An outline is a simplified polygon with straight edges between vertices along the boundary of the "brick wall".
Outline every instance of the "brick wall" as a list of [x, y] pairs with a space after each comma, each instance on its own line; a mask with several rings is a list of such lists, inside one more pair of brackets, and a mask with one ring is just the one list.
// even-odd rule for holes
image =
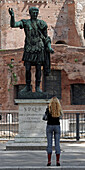
[[[85, 48], [75, 47], [64, 45], [53, 45], [53, 50], [54, 48], [55, 53], [51, 55], [51, 69], [54, 70], [61, 70], [61, 102], [64, 110], [74, 109], [75, 110], [83, 110], [85, 109], [85, 105], [71, 105], [71, 84], [84, 84], [85, 86]], [[8, 69], [8, 65], [11, 61], [11, 59], [14, 59], [14, 71], [17, 75], [18, 80], [16, 85], [25, 84], [25, 69], [22, 62], [23, 49], [17, 49], [15, 50], [8, 50], [0, 51], [0, 76], [0, 110], [9, 110], [9, 109], [13, 110], [17, 110], [19, 106], [15, 105], [14, 106], [14, 101], [15, 93], [14, 88], [12, 85], [11, 91], [8, 91], [10, 79], [10, 74]], [[33, 92], [35, 88], [35, 69], [33, 66], [32, 73], [32, 82]], [[41, 89], [42, 87], [42, 81], [41, 83]]]
[[11, 7], [14, 9], [15, 15], [15, 20], [18, 21], [24, 18], [25, 19], [29, 19], [29, 7], [32, 6], [36, 6], [38, 7], [40, 12], [38, 18], [43, 20], [47, 22], [48, 26], [48, 33], [52, 40], [53, 45], [59, 41], [63, 42], [69, 45], [78, 46], [82, 46], [83, 44], [83, 39], [80, 35], [80, 32], [78, 32], [77, 25], [75, 25], [75, 4], [74, 0], [65, 0], [51, 1], [51, 2], [48, 0], [48, 3], [45, 1], [37, 3], [35, 2], [33, 3], [29, 1], [29, 3], [26, 2], [28, 1], [22, 0], [20, 2], [16, 0], [17, 1], [9, 0], [11, 1], [6, 0], [4, 3], [4, 0], [0, 4], [0, 16], [1, 20], [0, 27], [1, 34], [0, 39], [1, 45], [0, 43], [0, 48], [3, 49], [13, 49], [22, 48], [24, 45], [24, 40], [25, 36], [24, 35], [24, 31], [19, 29], [20, 28], [10, 28], [10, 16], [8, 12], [9, 7]]

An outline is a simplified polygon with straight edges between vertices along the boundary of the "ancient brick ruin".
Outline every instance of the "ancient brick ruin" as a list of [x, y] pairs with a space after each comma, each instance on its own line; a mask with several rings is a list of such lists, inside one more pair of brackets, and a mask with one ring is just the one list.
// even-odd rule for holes
[[[14, 9], [16, 22], [24, 18], [29, 18], [29, 14], [28, 14], [30, 6], [38, 6], [40, 11], [39, 15], [39, 19], [42, 19], [46, 21], [48, 25], [48, 34], [50, 35], [52, 42], [52, 46], [55, 52], [55, 53], [51, 55], [51, 73], [49, 79], [48, 77], [46, 81], [48, 84], [50, 79], [53, 81], [49, 87], [54, 89], [54, 94], [58, 95], [62, 104], [64, 110], [84, 110], [85, 104], [85, 46], [84, 48], [85, 42], [85, 17], [84, 13], [85, 9], [85, 4], [83, 0], [56, 0], [52, 1], [48, 0], [41, 1], [13, 0], [4, 0], [0, 2], [0, 61], [0, 110], [18, 110], [18, 106], [14, 104], [14, 100], [17, 96], [17, 92], [21, 87], [25, 85], [25, 69], [23, 65], [22, 59], [24, 42], [24, 34], [23, 30], [18, 29], [10, 28], [10, 17], [8, 12], [8, 8], [11, 7]], [[14, 72], [16, 73], [18, 81], [14, 86], [12, 86], [10, 91], [8, 91], [10, 82], [10, 74], [8, 64], [12, 61], [14, 64]], [[35, 69], [33, 66], [32, 71], [32, 82], [33, 90], [34, 92], [35, 76]], [[43, 75], [43, 67], [42, 69], [42, 76], [41, 87], [44, 91], [46, 87], [47, 89]]]

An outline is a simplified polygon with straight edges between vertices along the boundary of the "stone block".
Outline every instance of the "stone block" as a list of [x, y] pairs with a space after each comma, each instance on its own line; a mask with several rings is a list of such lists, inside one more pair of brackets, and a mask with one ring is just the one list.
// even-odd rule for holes
[[[25, 147], [24, 144], [27, 144], [27, 146], [30, 146], [28, 145], [34, 143], [35, 145], [37, 144], [41, 145], [39, 144], [44, 144], [46, 141], [46, 121], [43, 121], [42, 119], [46, 109], [47, 105], [49, 102], [49, 100], [40, 99], [40, 100], [35, 99], [33, 100], [24, 100], [16, 99], [15, 102], [17, 102], [19, 105], [19, 132], [17, 136], [16, 135], [13, 143], [12, 143], [11, 143], [13, 148], [13, 144], [15, 145], [16, 142], [16, 144], [17, 148], [19, 145], [19, 143], [22, 143], [23, 147]], [[8, 147], [10, 145], [11, 148], [10, 142], [8, 142], [6, 146]]]

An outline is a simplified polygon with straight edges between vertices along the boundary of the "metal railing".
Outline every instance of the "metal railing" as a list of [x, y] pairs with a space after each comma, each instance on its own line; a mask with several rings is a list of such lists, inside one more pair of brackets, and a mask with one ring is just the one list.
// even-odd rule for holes
[[[61, 132], [61, 138], [66, 139], [74, 139], [78, 140], [85, 137], [85, 113], [64, 113], [63, 117], [62, 118], [61, 120], [60, 118]], [[13, 112], [9, 112], [11, 113], [3, 111], [5, 112], [0, 112], [0, 138], [9, 139], [14, 138], [17, 133], [18, 135], [19, 126], [19, 122], [18, 118], [19, 116], [17, 110], [16, 112], [12, 111]]]
[[15, 136], [18, 132], [19, 127], [18, 114], [17, 112], [9, 112], [11, 113], [7, 112], [0, 112], [0, 138], [4, 138], [8, 139], [16, 137]]
[[62, 119], [60, 120], [61, 124], [61, 138], [72, 139], [72, 138], [78, 140], [81, 138], [84, 138], [85, 136], [85, 113], [64, 113], [64, 115]]

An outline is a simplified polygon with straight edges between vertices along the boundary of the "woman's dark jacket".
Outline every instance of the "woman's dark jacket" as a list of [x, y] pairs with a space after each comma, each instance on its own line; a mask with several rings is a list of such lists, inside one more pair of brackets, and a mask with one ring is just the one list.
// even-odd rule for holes
[[60, 125], [59, 117], [52, 117], [50, 113], [49, 112], [49, 108], [46, 108], [46, 110], [45, 114], [47, 114], [47, 124], [50, 125]]

